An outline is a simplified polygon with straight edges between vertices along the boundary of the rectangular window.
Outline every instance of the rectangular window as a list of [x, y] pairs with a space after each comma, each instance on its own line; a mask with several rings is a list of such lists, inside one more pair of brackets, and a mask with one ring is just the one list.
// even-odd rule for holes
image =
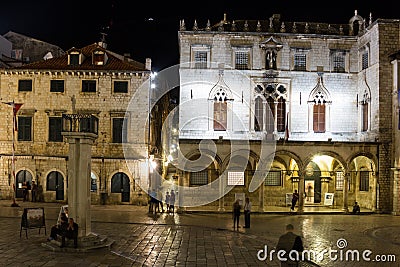
[[325, 131], [325, 105], [322, 105], [318, 104], [313, 106], [313, 129], [315, 133], [324, 133]]
[[267, 186], [281, 186], [282, 184], [282, 178], [281, 171], [269, 171], [266, 177], [265, 176], [264, 185]]
[[294, 57], [294, 70], [299, 71], [306, 71], [306, 55], [304, 54], [295, 54]]
[[114, 81], [114, 93], [128, 93], [128, 81]]
[[[112, 143], [121, 143], [126, 142], [127, 134], [126, 118], [113, 118], [112, 120], [113, 134], [112, 139]], [[124, 125], [124, 121], [125, 123], [125, 128]]]
[[344, 177], [343, 172], [336, 172], [336, 190], [343, 190], [344, 186]]
[[50, 83], [50, 92], [64, 92], [64, 80], [51, 80]]
[[228, 181], [227, 185], [229, 186], [240, 185], [244, 185], [244, 172], [228, 172]]
[[190, 186], [196, 186], [207, 185], [208, 183], [208, 171], [206, 170], [205, 170], [198, 172], [194, 172], [190, 173]]
[[360, 191], [369, 191], [369, 172], [367, 171], [360, 171]]
[[333, 55], [333, 70], [334, 72], [338, 72], [342, 73], [345, 72], [345, 52], [335, 52]]
[[71, 65], [75, 66], [79, 65], [79, 53], [71, 53], [73, 54], [69, 54], [69, 65]]
[[19, 80], [18, 83], [18, 90], [19, 92], [28, 91], [32, 91], [32, 80], [30, 79], [25, 79], [23, 80]]
[[82, 92], [96, 92], [96, 81], [94, 80], [82, 80]]
[[49, 117], [49, 141], [52, 142], [62, 142], [63, 140], [62, 133], [61, 135], [62, 129], [62, 118], [60, 117]]
[[93, 54], [93, 64], [96, 65], [104, 65], [105, 60], [105, 56], [104, 52], [100, 51], [95, 51]]
[[363, 70], [367, 68], [368, 68], [369, 63], [368, 60], [368, 52], [364, 52], [362, 55], [362, 68]]
[[239, 51], [235, 53], [235, 69], [244, 70], [250, 69], [249, 68], [249, 53], [246, 51]]
[[207, 68], [207, 51], [194, 51], [194, 55], [195, 67], [197, 69], [203, 69]]
[[32, 117], [18, 116], [18, 141], [32, 141]]

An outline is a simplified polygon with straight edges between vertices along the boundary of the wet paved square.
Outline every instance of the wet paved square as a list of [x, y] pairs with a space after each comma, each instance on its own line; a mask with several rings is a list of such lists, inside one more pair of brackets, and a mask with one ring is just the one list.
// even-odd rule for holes
[[[280, 266], [277, 259], [261, 261], [257, 258], [257, 253], [267, 245], [269, 250], [274, 248], [287, 223], [292, 223], [295, 227], [295, 232], [302, 236], [305, 248], [309, 250], [320, 251], [331, 248], [346, 253], [347, 250], [371, 250], [370, 258], [374, 260], [376, 255], [385, 256], [395, 256], [396, 261], [386, 262], [355, 260], [347, 261], [338, 259], [332, 262], [326, 255], [320, 263], [319, 266], [399, 266], [400, 256], [399, 250], [400, 246], [400, 217], [388, 215], [322, 215], [252, 214], [250, 229], [242, 228], [235, 232], [232, 227], [232, 218], [230, 213], [211, 213], [161, 214], [155, 217], [147, 213], [146, 207], [128, 206], [92, 206], [92, 230], [115, 241], [109, 249], [98, 249], [86, 252], [52, 252], [40, 245], [48, 239], [43, 230], [39, 234], [37, 229], [28, 229], [28, 238], [19, 237], [22, 208], [10, 208], [4, 201], [0, 201], [0, 266], [134, 266]], [[56, 203], [36, 203], [45, 207], [47, 236], [51, 226], [54, 222], [60, 205]], [[244, 218], [240, 216], [242, 226]]]

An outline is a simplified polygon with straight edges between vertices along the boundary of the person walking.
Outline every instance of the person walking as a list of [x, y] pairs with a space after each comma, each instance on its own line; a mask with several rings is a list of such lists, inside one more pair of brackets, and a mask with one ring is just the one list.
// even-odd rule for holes
[[297, 190], [295, 190], [292, 196], [292, 202], [291, 200], [292, 204], [291, 207], [291, 211], [294, 211], [294, 209], [299, 198], [299, 194], [298, 194]]
[[244, 228], [250, 228], [250, 221], [251, 205], [252, 207], [249, 197], [247, 197], [245, 198], [244, 211], [244, 217], [245, 223]]
[[[277, 253], [283, 255], [281, 262], [281, 267], [295, 267], [299, 266], [299, 262], [301, 259], [301, 253], [304, 249], [303, 244], [302, 237], [293, 233], [295, 227], [291, 224], [286, 224], [286, 233], [280, 236], [276, 248]], [[298, 255], [300, 257], [293, 260], [291, 260], [297, 256]], [[291, 253], [291, 251], [296, 251], [299, 253]], [[286, 251], [284, 253], [278, 251]]]
[[232, 210], [233, 222], [233, 228], [238, 230], [239, 228], [239, 220], [240, 216], [241, 206], [239, 202], [239, 199], [237, 199], [233, 204]]
[[166, 193], [165, 199], [166, 207], [166, 212], [169, 213], [170, 211], [170, 194], [168, 190]]
[[171, 190], [170, 197], [170, 210], [173, 214], [174, 212], [175, 196], [175, 194], [174, 190]]

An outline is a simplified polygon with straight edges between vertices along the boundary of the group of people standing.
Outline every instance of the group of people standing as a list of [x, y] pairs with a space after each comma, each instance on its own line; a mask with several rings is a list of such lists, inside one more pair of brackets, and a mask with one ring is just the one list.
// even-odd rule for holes
[[31, 200], [32, 202], [36, 202], [37, 200], [38, 190], [38, 186], [35, 182], [36, 181], [32, 181], [32, 184], [28, 183], [30, 182], [24, 182], [22, 183], [23, 195], [23, 201], [29, 201], [29, 191], [31, 191]]
[[[232, 211], [233, 213], [233, 228], [238, 230], [239, 228], [239, 222], [241, 211], [242, 206], [241, 206], [239, 198], [238, 200], [237, 198], [235, 202], [234, 202]], [[244, 224], [243, 228], [250, 228], [250, 219], [251, 207], [251, 203], [249, 197], [245, 197], [245, 202], [243, 206], [245, 226]]]
[[[156, 214], [157, 212], [161, 212], [174, 213], [175, 211], [175, 205], [176, 195], [173, 189], [171, 192], [167, 191], [165, 197], [165, 199], [163, 199], [163, 195], [161, 190], [156, 191], [155, 189], [154, 189], [149, 192], [149, 213], [153, 213]], [[164, 202], [166, 204], [166, 208], [164, 211]]]

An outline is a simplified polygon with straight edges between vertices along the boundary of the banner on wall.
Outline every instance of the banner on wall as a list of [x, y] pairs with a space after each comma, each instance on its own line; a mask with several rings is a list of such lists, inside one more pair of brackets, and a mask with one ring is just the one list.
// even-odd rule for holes
[[334, 195], [334, 193], [325, 193], [324, 201], [324, 205], [327, 206], [333, 205]]

